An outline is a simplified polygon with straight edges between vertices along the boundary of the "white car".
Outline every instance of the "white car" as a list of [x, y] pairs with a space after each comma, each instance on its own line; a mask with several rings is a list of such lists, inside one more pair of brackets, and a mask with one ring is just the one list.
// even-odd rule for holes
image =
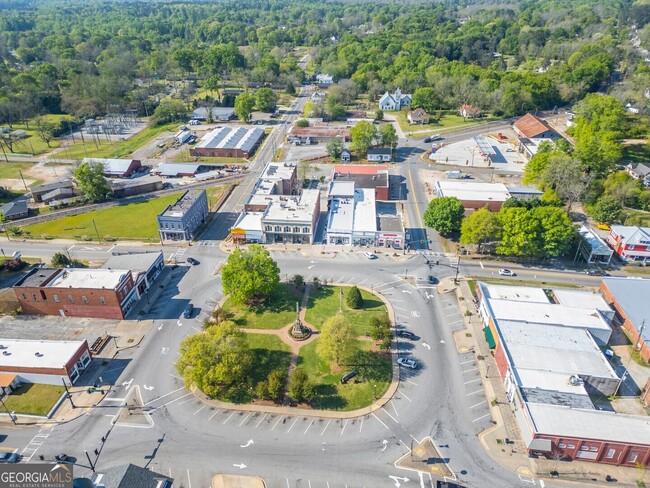
[[367, 252], [364, 252], [364, 256], [371, 260], [376, 259], [377, 259], [377, 257], [374, 253], [365, 251]]
[[416, 369], [417, 367], [417, 363], [416, 361], [412, 359], [402, 358], [397, 358], [397, 363], [401, 366], [411, 369]]
[[498, 273], [502, 276], [515, 276], [515, 273], [512, 271], [508, 269], [499, 269]]

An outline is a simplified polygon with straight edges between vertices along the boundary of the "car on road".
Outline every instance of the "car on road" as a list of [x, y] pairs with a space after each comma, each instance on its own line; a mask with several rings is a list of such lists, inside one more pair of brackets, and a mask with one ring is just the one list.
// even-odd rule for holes
[[434, 141], [443, 139], [443, 136], [440, 134], [435, 134], [430, 137], [431, 141]]
[[501, 276], [515, 276], [515, 273], [509, 269], [508, 269], [502, 268], [504, 269], [499, 269], [498, 274]]
[[397, 334], [399, 337], [403, 337], [412, 340], [416, 340], [416, 338], [415, 334], [408, 330], [404, 329], [399, 329], [398, 331], [397, 329]]
[[194, 307], [190, 302], [185, 308], [183, 312], [183, 317], [186, 318], [191, 318], [194, 311]]
[[423, 141], [425, 143], [430, 143], [432, 142], [432, 138], [430, 137], [425, 137]]
[[608, 274], [606, 271], [599, 269], [589, 269], [585, 271], [586, 274], [590, 276], [608, 276]]
[[0, 454], [0, 462], [7, 462], [7, 461], [12, 454], [11, 452], [3, 451], [1, 451]]
[[70, 457], [66, 454], [64, 453], [60, 453], [56, 455], [55, 456], [55, 460], [60, 463], [66, 462], [69, 458]]
[[377, 259], [377, 257], [374, 253], [366, 251], [365, 253], [364, 251], [364, 256], [370, 260]]
[[429, 284], [436, 284], [437, 281], [435, 277], [431, 275], [429, 275], [427, 280]]
[[417, 363], [416, 361], [412, 359], [402, 358], [398, 358], [397, 363], [401, 366], [411, 369], [416, 369], [417, 367]]
[[188, 257], [186, 261], [192, 265], [196, 265], [201, 264], [197, 260], [191, 257]]
[[358, 372], [354, 370], [349, 372], [348, 372], [343, 375], [340, 380], [341, 384], [347, 384], [348, 380], [349, 381], [356, 376], [357, 376]]

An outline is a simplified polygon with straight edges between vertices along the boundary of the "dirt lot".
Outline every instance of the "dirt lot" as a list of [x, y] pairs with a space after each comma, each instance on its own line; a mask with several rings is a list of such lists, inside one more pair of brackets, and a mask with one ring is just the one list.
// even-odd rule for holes
[[326, 156], [327, 155], [326, 146], [324, 143], [298, 146], [285, 142], [286, 151], [284, 160], [289, 161], [298, 161]]

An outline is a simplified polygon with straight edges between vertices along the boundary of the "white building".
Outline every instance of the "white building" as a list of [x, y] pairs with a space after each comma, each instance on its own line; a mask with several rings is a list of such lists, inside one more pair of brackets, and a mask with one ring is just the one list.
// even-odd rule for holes
[[399, 88], [393, 93], [386, 92], [382, 96], [379, 101], [379, 108], [384, 111], [398, 111], [405, 107], [410, 107], [412, 102], [412, 98], [411, 94], [403, 94]]

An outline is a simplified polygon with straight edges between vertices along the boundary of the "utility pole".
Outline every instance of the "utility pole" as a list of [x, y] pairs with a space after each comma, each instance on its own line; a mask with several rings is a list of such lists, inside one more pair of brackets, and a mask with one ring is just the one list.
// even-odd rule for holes
[[99, 244], [102, 244], [101, 238], [100, 238], [96, 224], [94, 219], [92, 219], [92, 221], [97, 237]]
[[0, 399], [4, 408], [12, 421], [13, 424], [16, 425], [16, 418], [14, 414], [8, 410], [5, 403], [4, 402], [4, 397]]
[[643, 319], [639, 334], [637, 341], [635, 345], [635, 350], [640, 351], [642, 347], [642, 339], [643, 341], [642, 335], [644, 331], [645, 327], [645, 319]]
[[76, 408], [75, 404], [73, 402], [71, 394], [68, 389], [68, 387], [65, 382], [65, 378], [61, 378], [64, 387], [68, 398], [72, 407], [72, 408]]
[[19, 170], [19, 173], [25, 188], [26, 192], [29, 192], [29, 190], [27, 186], [21, 170]]
[[92, 472], [95, 473], [95, 467], [93, 463], [92, 462], [87, 450], [85, 448], [84, 451], [89, 462]]

